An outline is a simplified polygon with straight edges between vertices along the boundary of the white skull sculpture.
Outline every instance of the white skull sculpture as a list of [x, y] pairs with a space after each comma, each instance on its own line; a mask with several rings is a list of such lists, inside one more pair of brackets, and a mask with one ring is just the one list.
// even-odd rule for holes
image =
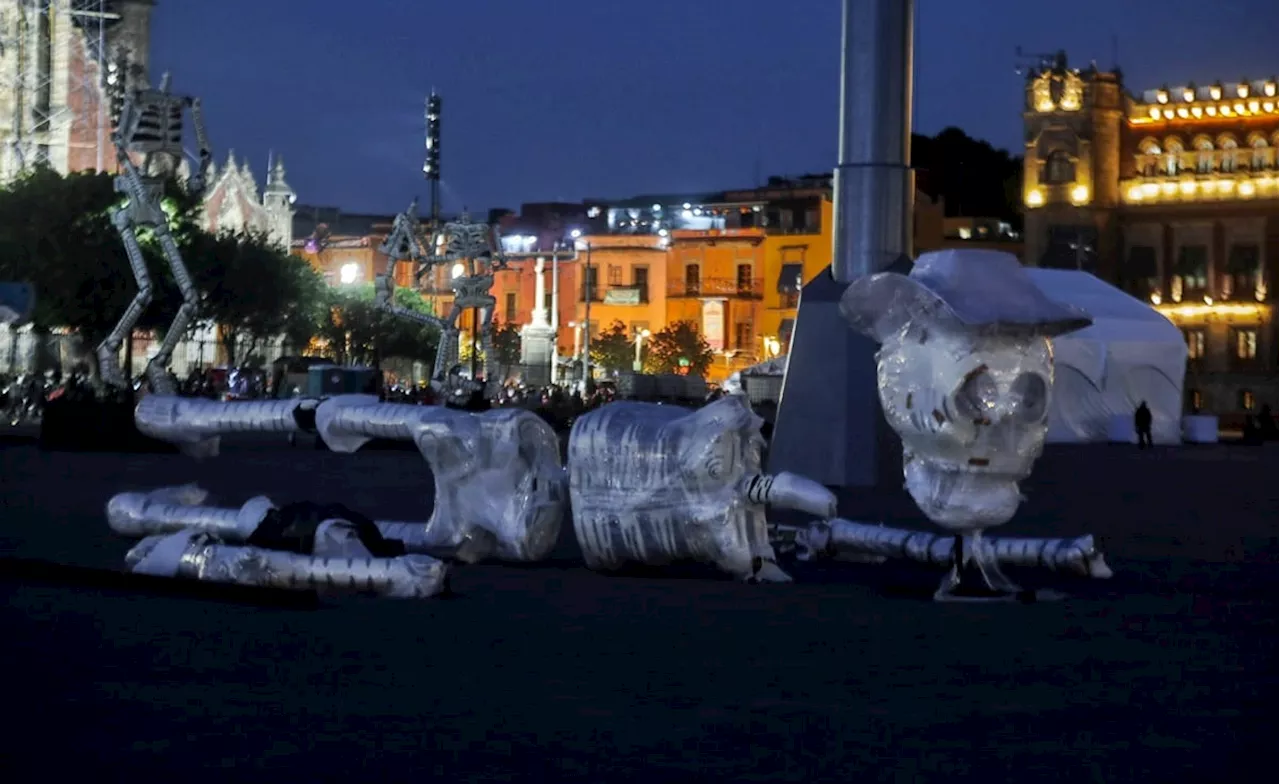
[[879, 395], [887, 421], [903, 440], [905, 486], [917, 505], [933, 523], [963, 535], [951, 573], [938, 593], [939, 599], [960, 595], [963, 567], [973, 562], [978, 568], [977, 595], [985, 597], [1014, 595], [1019, 590], [1004, 576], [980, 539], [982, 530], [1009, 522], [1021, 502], [1019, 482], [1029, 474], [1044, 445], [1053, 375], [1052, 351], [1048, 338], [1090, 325], [1089, 315], [1051, 300], [1034, 285], [1014, 256], [993, 251], [954, 250], [923, 254], [908, 275], [888, 271], [853, 281], [841, 299], [841, 311], [853, 327], [881, 343], [877, 358]]

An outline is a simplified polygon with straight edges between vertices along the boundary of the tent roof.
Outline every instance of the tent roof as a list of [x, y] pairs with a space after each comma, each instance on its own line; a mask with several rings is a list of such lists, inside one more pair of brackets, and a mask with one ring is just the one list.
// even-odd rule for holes
[[1029, 268], [1025, 270], [1039, 289], [1049, 297], [1061, 303], [1082, 308], [1094, 318], [1094, 324], [1088, 328], [1057, 337], [1054, 342], [1077, 340], [1100, 340], [1110, 342], [1151, 342], [1183, 345], [1185, 341], [1181, 331], [1170, 321], [1148, 305], [1087, 272], [1071, 270]]

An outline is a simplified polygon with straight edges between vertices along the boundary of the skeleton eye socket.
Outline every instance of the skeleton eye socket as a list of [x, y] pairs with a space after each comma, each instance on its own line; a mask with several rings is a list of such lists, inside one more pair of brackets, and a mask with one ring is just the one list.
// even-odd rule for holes
[[956, 407], [962, 416], [977, 421], [989, 420], [999, 400], [999, 389], [995, 381], [987, 371], [987, 367], [982, 365], [970, 372], [962, 382], [955, 396]]
[[1016, 407], [1016, 416], [1026, 422], [1040, 422], [1047, 413], [1047, 408], [1049, 388], [1046, 380], [1041, 375], [1034, 373], [1024, 373], [1015, 380], [1010, 389], [1010, 395]]

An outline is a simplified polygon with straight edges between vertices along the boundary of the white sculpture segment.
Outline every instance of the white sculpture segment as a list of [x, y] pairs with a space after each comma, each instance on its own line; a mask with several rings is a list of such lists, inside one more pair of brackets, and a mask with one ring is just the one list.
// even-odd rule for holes
[[[294, 432], [313, 429], [334, 452], [353, 452], [375, 437], [414, 442], [430, 468], [435, 487], [435, 505], [430, 518], [422, 522], [376, 521], [384, 536], [404, 542], [408, 551], [473, 561], [491, 557], [511, 561], [542, 560], [557, 542], [567, 502], [566, 481], [555, 433], [542, 419], [523, 409], [500, 409], [474, 414], [441, 407], [382, 403], [368, 395], [341, 395], [321, 401], [304, 400], [225, 402], [151, 395], [140, 401], [135, 415], [140, 432], [179, 446], [194, 455], [214, 455], [221, 434], [241, 432]], [[202, 500], [161, 508], [175, 495], [171, 492], [157, 497], [118, 494], [107, 506], [112, 528], [124, 534], [161, 533], [188, 526], [225, 535], [249, 524], [235, 521], [240, 511], [193, 506]]]
[[[213, 158], [205, 132], [199, 99], [169, 94], [169, 78], [166, 73], [159, 89], [140, 89], [127, 96], [116, 128], [111, 135], [121, 173], [115, 178], [115, 190], [125, 194], [128, 201], [112, 212], [112, 221], [122, 240], [139, 290], [114, 329], [96, 349], [101, 377], [105, 383], [124, 388], [131, 384], [120, 365], [120, 350], [153, 297], [153, 285], [136, 233], [141, 227], [153, 231], [184, 300], [145, 372], [152, 389], [160, 394], [174, 394], [175, 388], [167, 369], [173, 353], [196, 315], [199, 297], [170, 229], [162, 204], [164, 182], [176, 173], [184, 161], [182, 138], [184, 109], [190, 108], [199, 153], [199, 170], [188, 179], [187, 188], [196, 196], [203, 191]], [[133, 159], [141, 156], [141, 166]]]
[[1021, 501], [1019, 482], [1029, 475], [1045, 441], [1053, 367], [1049, 338], [1089, 326], [1087, 313], [1049, 300], [1030, 280], [1016, 258], [1004, 253], [966, 250], [929, 253], [920, 257], [909, 276], [886, 272], [855, 280], [845, 292], [840, 309], [853, 327], [882, 343], [877, 358], [880, 399], [888, 423], [903, 440], [905, 487], [929, 520], [961, 537], [952, 569], [935, 597], [941, 599], [1013, 598], [1022, 593], [1001, 571], [994, 551], [982, 540], [982, 532], [1011, 520]]
[[730, 396], [695, 411], [673, 406], [625, 402], [608, 405], [579, 417], [572, 430], [569, 446], [570, 494], [576, 535], [589, 568], [611, 570], [629, 563], [661, 565], [687, 559], [712, 564], [739, 578], [778, 582], [791, 579], [776, 565], [776, 555], [768, 539], [764, 510], [765, 504], [807, 512], [827, 519], [835, 514], [835, 497], [822, 486], [792, 474], [773, 476], [762, 474], [760, 420], [739, 397]]

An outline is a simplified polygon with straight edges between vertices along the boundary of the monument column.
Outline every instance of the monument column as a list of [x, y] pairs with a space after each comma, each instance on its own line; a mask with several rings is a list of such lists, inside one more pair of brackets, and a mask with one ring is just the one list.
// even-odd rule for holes
[[851, 280], [887, 270], [909, 272], [914, 185], [909, 163], [913, 66], [913, 0], [843, 0], [838, 164], [834, 173], [833, 265], [803, 287], [769, 458], [769, 472], [790, 471], [834, 487], [888, 490], [901, 484], [900, 444], [887, 428], [880, 407], [875, 363], [876, 343], [852, 331], [839, 312], [840, 299]]
[[523, 377], [526, 383], [533, 385], [547, 385], [551, 383], [550, 373], [551, 357], [555, 349], [554, 343], [555, 329], [550, 326], [546, 304], [545, 261], [543, 257], [538, 257], [534, 263], [535, 287], [535, 303], [531, 313], [531, 322], [521, 328], [521, 362], [523, 366]]

